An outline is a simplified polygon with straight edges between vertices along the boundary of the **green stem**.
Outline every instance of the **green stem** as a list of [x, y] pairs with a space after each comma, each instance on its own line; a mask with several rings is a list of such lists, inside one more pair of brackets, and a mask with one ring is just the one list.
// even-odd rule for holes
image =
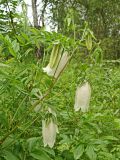
[[12, 119], [12, 124], [20, 108], [27, 97], [28, 96], [25, 96], [21, 103], [19, 105]]

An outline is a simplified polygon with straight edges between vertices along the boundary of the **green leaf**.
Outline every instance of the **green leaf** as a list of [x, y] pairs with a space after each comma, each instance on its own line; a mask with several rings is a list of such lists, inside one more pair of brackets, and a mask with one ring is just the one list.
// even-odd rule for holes
[[0, 111], [0, 122], [1, 126], [8, 127], [8, 122], [7, 117], [5, 113], [6, 112]]
[[113, 136], [104, 136], [103, 139], [108, 140], [118, 141], [119, 139]]
[[42, 150], [55, 157], [55, 153], [53, 149], [49, 148], [42, 148]]
[[33, 151], [29, 154], [32, 156], [32, 157], [38, 160], [51, 160], [51, 158], [43, 151], [39, 149], [37, 149]]
[[19, 42], [18, 44], [16, 40], [15, 39], [12, 43], [12, 47], [15, 52], [18, 52], [20, 49]]
[[9, 49], [10, 54], [14, 57], [16, 57], [16, 52], [12, 49], [14, 48], [9, 47], [8, 49]]
[[29, 138], [27, 141], [28, 145], [28, 149], [30, 153], [34, 147], [35, 148], [37, 144], [40, 140], [40, 137], [31, 137], [33, 138]]
[[24, 39], [20, 36], [17, 36], [17, 38], [21, 44], [25, 44], [25, 43]]
[[79, 159], [83, 154], [84, 150], [84, 145], [80, 145], [75, 149], [74, 154], [74, 156], [75, 160]]
[[33, 51], [33, 48], [28, 48], [30, 49], [27, 49], [25, 53], [24, 52], [25, 56], [26, 56]]
[[64, 159], [59, 156], [57, 156], [56, 158], [55, 156], [55, 160], [62, 160]]
[[28, 35], [22, 32], [21, 34], [24, 38], [25, 40], [29, 41], [29, 39]]
[[5, 150], [4, 153], [3, 158], [4, 156], [5, 160], [19, 160], [18, 156], [17, 158], [16, 155], [15, 156], [12, 152]]
[[115, 118], [114, 121], [117, 128], [120, 128], [120, 119], [119, 118]]
[[10, 137], [6, 138], [6, 139], [2, 144], [3, 149], [4, 148], [8, 146], [10, 146], [10, 144], [16, 139], [11, 138], [13, 137]]
[[73, 160], [74, 158], [74, 157], [73, 153], [68, 150], [64, 150], [62, 153], [62, 158], [63, 156], [65, 160]]
[[88, 145], [86, 149], [86, 153], [90, 160], [96, 160], [97, 156], [95, 152], [94, 151], [94, 147], [92, 145]]
[[7, 34], [5, 37], [6, 42], [11, 43], [11, 40]]
[[11, 67], [9, 65], [2, 63], [0, 63], [0, 67]]

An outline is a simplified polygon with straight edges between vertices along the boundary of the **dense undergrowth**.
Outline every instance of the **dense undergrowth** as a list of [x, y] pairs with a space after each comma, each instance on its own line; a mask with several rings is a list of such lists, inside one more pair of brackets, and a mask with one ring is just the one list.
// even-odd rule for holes
[[[119, 64], [103, 61], [99, 52], [87, 54], [84, 55], [83, 52], [86, 51], [84, 42], [74, 42], [74, 40], [59, 34], [46, 32], [33, 29], [27, 34], [22, 33], [16, 37], [16, 40], [7, 36], [0, 35], [1, 52], [0, 55], [0, 121], [1, 125], [0, 134], [1, 143], [0, 156], [1, 160], [32, 160], [36, 159], [41, 160], [48, 160], [52, 159], [57, 160], [72, 160], [76, 159], [85, 160], [120, 160], [120, 90], [119, 92], [120, 85], [119, 81], [120, 77]], [[59, 40], [63, 47], [70, 53], [77, 47], [78, 47], [69, 63], [62, 74], [56, 81], [43, 72], [42, 68], [45, 67], [48, 62], [53, 43], [55, 40]], [[57, 115], [57, 123], [59, 131], [55, 145], [52, 149], [43, 146], [42, 135], [42, 121], [46, 116], [48, 112], [48, 107], [53, 109]], [[89, 111], [85, 113], [74, 111], [75, 91], [77, 86], [85, 82], [88, 81], [92, 89], [92, 93]], [[41, 100], [39, 104], [35, 106], [34, 103], [43, 96], [45, 96], [45, 98]], [[96, 44], [92, 46], [95, 51]], [[44, 46], [44, 50], [40, 51], [42, 46]], [[40, 59], [36, 56], [40, 53]]]

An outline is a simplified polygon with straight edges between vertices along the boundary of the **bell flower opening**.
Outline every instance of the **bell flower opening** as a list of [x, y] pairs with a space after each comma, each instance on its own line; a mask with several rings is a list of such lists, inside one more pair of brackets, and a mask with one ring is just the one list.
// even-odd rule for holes
[[55, 69], [50, 67], [49, 63], [47, 66], [43, 68], [43, 71], [49, 75], [49, 76], [53, 76], [55, 72]]

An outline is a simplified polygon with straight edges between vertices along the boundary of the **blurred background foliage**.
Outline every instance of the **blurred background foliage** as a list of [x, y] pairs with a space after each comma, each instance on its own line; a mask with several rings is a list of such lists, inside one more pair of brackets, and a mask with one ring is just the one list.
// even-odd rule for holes
[[[119, 40], [120, 34], [120, 29], [119, 31], [120, 25], [120, 15], [119, 17], [120, 12], [119, 8], [120, 4], [120, 2], [116, 0], [105, 0], [107, 1], [101, 0], [83, 0], [71, 0], [73, 1], [68, 0], [64, 1], [64, 0], [59, 1], [55, 0], [44, 0], [44, 3], [47, 4], [51, 6], [50, 8], [53, 16], [52, 15], [51, 19], [55, 24], [58, 28], [58, 32], [65, 33], [66, 33], [65, 18], [66, 17], [70, 19], [73, 17], [69, 14], [70, 10], [72, 10], [74, 18], [75, 23], [79, 29], [84, 25], [84, 21], [88, 22], [91, 29], [94, 33], [97, 38], [101, 41], [103, 52], [104, 50], [104, 57], [107, 59], [116, 59], [120, 58], [120, 46], [119, 48], [120, 42], [120, 38]], [[79, 30], [78, 31], [77, 35], [79, 35]], [[76, 37], [79, 38], [79, 37], [80, 36]], [[105, 50], [108, 49], [108, 51]]]

